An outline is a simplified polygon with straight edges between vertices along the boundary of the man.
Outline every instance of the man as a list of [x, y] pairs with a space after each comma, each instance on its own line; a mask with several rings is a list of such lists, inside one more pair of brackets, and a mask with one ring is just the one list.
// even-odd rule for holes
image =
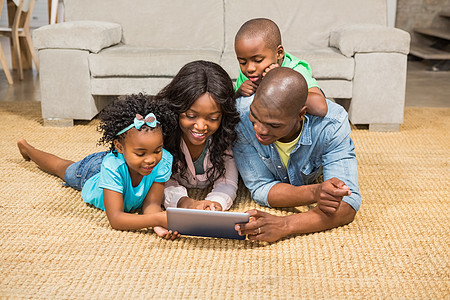
[[[236, 229], [242, 235], [246, 235], [253, 240], [275, 241], [287, 235], [321, 231], [341, 226], [352, 222], [361, 203], [361, 198], [359, 192], [357, 166], [353, 143], [350, 137], [350, 127], [347, 114], [342, 107], [328, 100], [328, 113], [324, 118], [307, 114], [305, 104], [308, 92], [306, 81], [301, 74], [289, 68], [279, 67], [268, 72], [252, 97], [237, 99], [237, 106], [241, 119], [236, 129], [239, 137], [234, 149], [234, 156], [240, 173], [254, 200], [261, 205], [272, 207], [293, 207], [318, 203], [315, 207], [306, 212], [287, 216], [276, 216], [256, 210], [249, 211], [253, 221], [246, 224], [237, 224]], [[319, 184], [313, 182], [323, 173], [324, 182]]]

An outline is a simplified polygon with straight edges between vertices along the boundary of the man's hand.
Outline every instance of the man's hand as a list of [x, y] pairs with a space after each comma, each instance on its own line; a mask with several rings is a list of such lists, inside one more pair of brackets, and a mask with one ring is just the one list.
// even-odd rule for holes
[[174, 240], [180, 237], [181, 236], [177, 231], [175, 232], [170, 231], [163, 227], [159, 226], [154, 226], [156, 227], [153, 227], [154, 232], [158, 234], [157, 235], [165, 239], [170, 240]]
[[249, 80], [245, 80], [238, 89], [236, 93], [240, 96], [248, 97], [254, 94], [255, 93], [258, 86], [257, 84]]
[[352, 194], [348, 186], [346, 186], [344, 182], [336, 178], [332, 178], [324, 182], [319, 185], [315, 193], [315, 198], [317, 203], [320, 210], [326, 214], [332, 214], [336, 212], [339, 207], [344, 196], [348, 196]]
[[266, 68], [262, 74], [262, 77], [266, 76], [266, 75], [269, 71], [278, 67], [280, 67], [280, 65], [278, 64], [271, 64], [270, 66]]
[[265, 212], [259, 211], [255, 209], [247, 211], [250, 215], [250, 220], [248, 223], [238, 224], [235, 225], [235, 229], [238, 231], [239, 235], [248, 235], [248, 239], [253, 240], [259, 240], [263, 241], [272, 242], [276, 241], [289, 234], [288, 224], [286, 218], [282, 216], [275, 216]]

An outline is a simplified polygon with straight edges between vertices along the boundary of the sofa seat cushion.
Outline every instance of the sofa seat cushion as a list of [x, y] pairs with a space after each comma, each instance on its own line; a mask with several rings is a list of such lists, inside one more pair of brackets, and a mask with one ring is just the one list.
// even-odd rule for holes
[[[309, 63], [312, 69], [313, 77], [317, 79], [333, 79], [352, 80], [354, 76], [354, 58], [349, 58], [343, 55], [335, 48], [331, 48], [312, 50], [297, 50], [291, 51], [287, 48], [286, 51], [300, 59]], [[237, 78], [239, 66], [236, 56], [234, 52], [225, 52], [221, 58], [220, 63], [225, 70], [229, 73], [230, 77], [234, 80]]]
[[89, 54], [89, 66], [92, 77], [125, 77], [170, 76], [176, 75], [180, 68], [190, 61], [199, 60], [206, 60], [218, 63], [220, 58], [220, 52], [216, 50], [202, 49], [157, 49], [142, 47], [130, 46], [122, 44], [105, 49], [97, 54]]
[[354, 59], [343, 55], [335, 48], [331, 48], [312, 50], [304, 50], [291, 51], [287, 50], [288, 52], [302, 60], [304, 60], [310, 64], [314, 78], [319, 79], [339, 79], [352, 80], [354, 76]]

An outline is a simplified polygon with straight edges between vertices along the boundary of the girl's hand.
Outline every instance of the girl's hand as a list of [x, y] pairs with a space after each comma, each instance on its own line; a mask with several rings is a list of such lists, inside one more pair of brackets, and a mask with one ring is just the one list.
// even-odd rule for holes
[[154, 232], [158, 234], [157, 235], [165, 239], [170, 240], [174, 240], [180, 237], [181, 236], [177, 231], [175, 232], [170, 231], [160, 226], [157, 226], [153, 227]]

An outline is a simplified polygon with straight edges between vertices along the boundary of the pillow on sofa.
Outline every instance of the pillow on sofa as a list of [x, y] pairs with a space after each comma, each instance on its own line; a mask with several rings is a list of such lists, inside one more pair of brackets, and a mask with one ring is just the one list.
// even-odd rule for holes
[[58, 48], [71, 49], [88, 50], [94, 53], [98, 53], [102, 49], [119, 43], [122, 35], [120, 24], [100, 21], [74, 21], [70, 22], [67, 22], [43, 26], [33, 31], [33, 43], [36, 49]]

